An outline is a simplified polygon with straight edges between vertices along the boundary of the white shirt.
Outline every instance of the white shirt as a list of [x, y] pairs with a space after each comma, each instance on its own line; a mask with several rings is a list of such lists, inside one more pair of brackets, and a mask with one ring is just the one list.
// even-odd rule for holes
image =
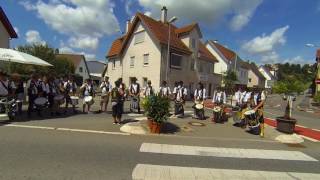
[[159, 91], [161, 95], [166, 96], [171, 95], [171, 92], [170, 87], [166, 86], [167, 87], [160, 87], [160, 90]]
[[84, 96], [90, 96], [91, 95], [90, 92], [94, 90], [92, 88], [94, 87], [88, 84], [83, 84], [81, 88], [81, 89], [84, 88]]
[[68, 83], [70, 87], [69, 92], [72, 93], [74, 88], [75, 90], [77, 87], [76, 83], [69, 81], [68, 81], [64, 83], [64, 88], [67, 89]]
[[149, 96], [153, 93], [153, 89], [152, 86], [146, 86], [145, 89], [144, 94], [145, 96]]
[[[112, 86], [109, 82], [103, 81], [100, 86], [100, 87], [102, 94], [104, 94], [111, 93], [112, 89]], [[108, 91], [106, 90], [109, 89]]]
[[216, 102], [220, 103], [221, 102], [225, 104], [226, 102], [226, 93], [223, 91], [217, 91], [219, 92], [215, 92], [214, 95], [212, 102], [215, 103]]
[[241, 91], [237, 91], [235, 94], [235, 98], [237, 103], [240, 104], [241, 103], [242, 95]]
[[27, 82], [27, 87], [28, 89], [31, 88], [31, 82], [33, 81], [34, 83], [34, 85], [31, 90], [31, 94], [33, 95], [37, 95], [38, 93], [37, 85], [38, 87], [37, 81], [30, 80]]
[[[254, 96], [254, 105], [257, 106], [258, 104], [258, 99], [259, 93], [255, 93]], [[262, 101], [266, 100], [266, 97], [264, 91], [261, 92], [261, 98], [260, 96], [261, 100]]]
[[198, 90], [197, 88], [194, 93], [194, 98], [195, 96], [196, 100], [200, 100], [202, 97], [202, 100], [205, 100], [206, 98], [206, 89]]
[[50, 92], [50, 88], [49, 83], [43, 83], [43, 87], [44, 93], [45, 91], [48, 95]]
[[251, 96], [251, 92], [244, 92], [243, 95], [242, 102], [246, 103], [250, 100]]
[[176, 94], [176, 100], [179, 101], [181, 100], [183, 96], [187, 96], [187, 89], [183, 87], [179, 86], [177, 87], [175, 87], [173, 91], [173, 94]]
[[130, 91], [134, 94], [139, 93], [138, 90], [138, 84], [137, 83], [133, 83], [132, 85], [131, 83], [129, 90], [130, 88]]
[[[8, 94], [8, 90], [7, 90], [9, 87], [9, 81], [7, 80], [5, 81], [1, 81], [0, 84], [0, 96], [7, 96]], [[2, 85], [4, 84], [7, 88], [6, 88]]]

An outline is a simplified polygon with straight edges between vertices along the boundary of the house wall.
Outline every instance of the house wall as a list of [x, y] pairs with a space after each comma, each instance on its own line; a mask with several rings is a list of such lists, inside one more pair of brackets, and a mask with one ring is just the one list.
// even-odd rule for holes
[[5, 28], [1, 22], [0, 23], [0, 48], [8, 48], [10, 47], [10, 43], [9, 42], [10, 36]]
[[251, 70], [249, 70], [248, 73], [248, 87], [252, 87], [260, 85], [259, 84], [259, 79], [257, 75]]
[[[117, 58], [115, 70], [112, 66], [112, 62], [108, 62], [108, 72], [105, 74], [110, 77], [110, 81], [113, 82], [117, 80], [123, 73], [123, 80], [126, 85], [129, 85], [130, 77], [136, 77], [141, 86], [143, 86], [143, 78], [146, 78], [151, 81], [154, 88], [158, 90], [160, 86], [160, 76], [161, 60], [160, 45], [156, 44], [154, 40], [149, 31], [139, 22], [134, 31], [136, 33], [142, 31], [146, 31], [144, 42], [136, 44], [134, 42], [134, 34], [130, 39], [121, 59], [123, 62], [123, 67], [121, 66], [120, 59]], [[149, 54], [149, 65], [145, 66], [143, 63], [144, 59], [143, 54]], [[134, 66], [130, 68], [130, 58], [134, 56], [135, 58]]]
[[[76, 68], [75, 70], [75, 74], [80, 74], [78, 75], [82, 76], [83, 80], [88, 79], [90, 77], [89, 74], [88, 70], [85, 64], [85, 60], [83, 59]], [[82, 72], [80, 72], [80, 68], [82, 67]]]
[[264, 85], [265, 83], [264, 88], [268, 89], [272, 88], [273, 84], [274, 84], [274, 80], [272, 80], [272, 79], [264, 69], [260, 67], [259, 70], [266, 79]]
[[214, 72], [218, 74], [222, 75], [226, 72], [228, 71], [228, 65], [221, 55], [215, 47], [213, 47], [208, 43], [207, 42], [206, 46], [209, 51], [216, 57], [219, 62], [215, 63]]

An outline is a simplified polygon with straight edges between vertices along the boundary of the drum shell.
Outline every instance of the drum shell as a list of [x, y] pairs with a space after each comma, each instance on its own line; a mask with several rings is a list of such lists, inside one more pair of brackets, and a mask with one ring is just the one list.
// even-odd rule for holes
[[64, 104], [65, 100], [65, 97], [62, 95], [56, 95], [54, 98], [54, 102], [55, 102], [60, 105]]
[[74, 106], [79, 104], [79, 98], [75, 96], [71, 96], [70, 99], [72, 105], [74, 105]]
[[94, 101], [92, 96], [88, 96], [84, 98], [84, 100], [85, 104], [90, 105], [91, 105], [95, 102]]
[[46, 98], [42, 97], [39, 97], [35, 99], [34, 102], [35, 106], [38, 108], [43, 108], [47, 106], [48, 104], [48, 100]]

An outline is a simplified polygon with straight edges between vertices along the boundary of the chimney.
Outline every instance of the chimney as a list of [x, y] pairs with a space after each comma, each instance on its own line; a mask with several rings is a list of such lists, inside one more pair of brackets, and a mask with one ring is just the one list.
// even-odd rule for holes
[[131, 21], [128, 19], [126, 22], [126, 29], [125, 33], [128, 33], [129, 29], [131, 25]]
[[161, 9], [161, 22], [166, 23], [167, 21], [167, 10], [166, 6], [162, 6], [164, 7]]

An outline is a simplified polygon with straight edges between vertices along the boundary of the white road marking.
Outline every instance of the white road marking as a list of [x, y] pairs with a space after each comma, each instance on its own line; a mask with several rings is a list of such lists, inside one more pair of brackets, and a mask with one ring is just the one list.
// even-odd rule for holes
[[37, 129], [53, 130], [62, 131], [79, 132], [89, 133], [102, 134], [121, 135], [130, 135], [129, 133], [113, 132], [104, 131], [90, 130], [80, 129], [64, 128], [47, 127], [41, 126], [36, 126], [24, 125], [12, 124], [8, 124], [3, 126], [10, 127], [26, 128]]
[[302, 135], [298, 135], [301, 137], [307, 140], [314, 142], [319, 142], [319, 140], [312, 138]]
[[143, 114], [141, 114], [129, 113], [130, 114], [126, 114], [130, 117], [136, 117], [143, 116]]
[[310, 173], [286, 172], [264, 171], [244, 170], [222, 169], [205, 168], [191, 167], [169, 166], [156, 165], [146, 164], [137, 164], [133, 171], [132, 176], [132, 180], [155, 180], [153, 179], [162, 180], [197, 180], [201, 179], [205, 180], [218, 179], [222, 180], [227, 179], [236, 179], [240, 180], [255, 179], [264, 179], [268, 180], [279, 179], [292, 180], [301, 179], [316, 180], [320, 179], [320, 174]]
[[242, 158], [257, 159], [268, 159], [281, 160], [304, 161], [319, 161], [301, 152], [297, 151], [270, 150], [258, 149], [249, 149], [231, 148], [209, 147], [191, 146], [177, 145], [161, 144], [147, 143], [143, 143], [140, 148], [140, 152], [157, 153], [164, 154], [187, 155], [205, 156], [218, 157]]
[[318, 129], [313, 129], [311, 130], [318, 131], [320, 132], [320, 130]]

